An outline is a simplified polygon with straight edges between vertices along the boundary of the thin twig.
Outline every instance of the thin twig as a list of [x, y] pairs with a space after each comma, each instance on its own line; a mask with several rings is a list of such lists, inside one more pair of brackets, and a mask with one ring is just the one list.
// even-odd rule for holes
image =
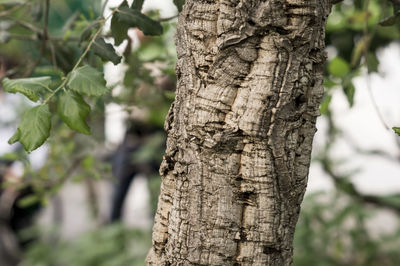
[[105, 0], [103, 4], [102, 9], [100, 15], [103, 16], [105, 11], [105, 9], [108, 4], [109, 0]]
[[37, 34], [41, 34], [42, 32], [43, 31], [39, 28], [30, 23], [24, 21], [11, 17], [7, 17], [9, 16], [5, 17], [10, 20], [11, 20], [19, 25], [32, 31], [36, 33]]
[[47, 44], [48, 34], [48, 22], [49, 16], [50, 0], [46, 0], [45, 9], [45, 13], [43, 31], [41, 32], [42, 42], [40, 52], [40, 54], [36, 61], [35, 61], [33, 65], [30, 66], [27, 70], [24, 75], [26, 77], [30, 76], [36, 67], [41, 61], [45, 53]]
[[50, 42], [49, 44], [51, 52], [52, 63], [54, 68], [58, 68], [57, 63], [56, 57], [56, 53], [53, 43]]
[[43, 29], [42, 44], [41, 52], [42, 54], [43, 55], [46, 49], [46, 46], [48, 38], [48, 24], [49, 16], [50, 0], [46, 0], [45, 11], [44, 25]]
[[[366, 81], [368, 93], [376, 113], [380, 121], [384, 127], [385, 129], [390, 130], [390, 129], [383, 116], [375, 100], [372, 90], [371, 82], [371, 78], [369, 72], [368, 55], [369, 45], [369, 41], [363, 51], [365, 63], [367, 70]], [[366, 0], [365, 5], [365, 13], [367, 14], [367, 18], [365, 21], [363, 31], [364, 36], [367, 37], [369, 33], [368, 26], [369, 18], [368, 13], [369, 15], [369, 0]]]
[[31, 0], [29, 0], [24, 3], [17, 5], [10, 9], [2, 12], [0, 12], [0, 17], [7, 16], [11, 15], [11, 14], [28, 4]]
[[179, 14], [177, 14], [175, 15], [170, 17], [162, 18], [161, 18], [156, 21], [160, 22], [164, 22], [175, 19], [176, 18], [178, 18]]
[[[368, 93], [374, 108], [377, 115], [381, 123], [385, 129], [390, 130], [390, 128], [386, 122], [376, 102], [372, 91], [371, 84], [370, 76], [368, 73], [366, 77], [367, 87]], [[368, 61], [367, 57], [365, 57], [366, 62]]]
[[[87, 54], [94, 43], [98, 36], [101, 32], [106, 21], [113, 16], [114, 13], [118, 11], [116, 7], [109, 16], [101, 21], [99, 28], [94, 35], [85, 50], [80, 57], [72, 69], [71, 72], [75, 71], [79, 66], [84, 58]], [[59, 91], [64, 88], [68, 81], [68, 78], [65, 78], [61, 84], [43, 101], [43, 104], [45, 104]]]
[[324, 171], [332, 178], [336, 186], [341, 190], [351, 196], [363, 202], [374, 205], [378, 207], [383, 207], [391, 210], [396, 212], [400, 214], [400, 205], [387, 201], [382, 198], [378, 196], [365, 194], [360, 193], [353, 183], [349, 181], [343, 176], [336, 174], [331, 167], [329, 162], [327, 158], [323, 158], [319, 160], [322, 166]]

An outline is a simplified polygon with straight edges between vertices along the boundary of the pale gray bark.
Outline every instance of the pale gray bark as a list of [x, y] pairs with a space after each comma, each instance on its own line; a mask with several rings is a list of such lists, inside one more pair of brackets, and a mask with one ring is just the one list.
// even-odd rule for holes
[[162, 175], [162, 184], [153, 233], [153, 246], [147, 258], [147, 265], [290, 265], [292, 260], [292, 245], [294, 231], [306, 186], [316, 118], [319, 114], [319, 105], [323, 92], [322, 75], [325, 58], [324, 51], [324, 27], [331, 4], [326, 0], [187, 0], [179, 19], [177, 35], [178, 62], [176, 68], [178, 79], [176, 100], [169, 113], [165, 126], [168, 133], [167, 149], [160, 171]]

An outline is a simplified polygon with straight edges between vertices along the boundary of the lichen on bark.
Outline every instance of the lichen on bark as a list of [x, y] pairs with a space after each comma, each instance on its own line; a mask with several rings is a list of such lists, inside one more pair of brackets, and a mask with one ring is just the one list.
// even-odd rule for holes
[[176, 99], [166, 120], [165, 128], [168, 132], [167, 149], [160, 169], [162, 184], [153, 232], [153, 246], [147, 257], [148, 265], [289, 265], [292, 261], [294, 231], [306, 186], [316, 119], [319, 114], [319, 105], [323, 92], [322, 75], [325, 58], [324, 49], [324, 28], [331, 4], [325, 0], [187, 0], [179, 19], [176, 37], [178, 57], [176, 72], [178, 79]]

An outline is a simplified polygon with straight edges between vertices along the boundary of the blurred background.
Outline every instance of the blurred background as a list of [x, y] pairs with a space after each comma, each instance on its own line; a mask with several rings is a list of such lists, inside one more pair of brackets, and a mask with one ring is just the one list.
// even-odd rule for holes
[[[0, 88], [0, 266], [106, 266], [145, 265], [144, 259], [151, 244], [151, 231], [160, 185], [158, 170], [165, 146], [164, 119], [173, 100], [176, 80], [174, 69], [176, 58], [174, 39], [178, 11], [172, 0], [145, 0], [142, 12], [163, 22], [164, 34], [158, 37], [148, 37], [134, 27], [128, 30], [129, 39], [114, 47], [124, 58], [121, 64], [104, 63], [90, 52], [84, 62], [103, 70], [111, 93], [101, 99], [88, 101], [93, 111], [88, 122], [93, 130], [91, 136], [75, 133], [54, 117], [51, 136], [44, 146], [28, 155], [18, 143], [10, 146], [7, 142], [17, 128], [22, 113], [33, 104], [20, 94], [9, 94]], [[328, 60], [324, 79], [325, 93], [318, 122], [308, 186], [295, 237], [294, 265], [400, 265], [400, 138], [391, 128], [400, 125], [400, 7], [390, 0], [350, 1], [346, 0], [334, 7], [327, 26], [326, 40]], [[15, 0], [0, 0], [0, 79], [50, 75], [56, 80], [69, 72], [85, 48], [81, 35], [101, 13], [106, 16], [123, 1], [67, 0], [48, 1], [44, 0], [19, 1]], [[48, 51], [41, 51], [41, 37], [47, 5], [49, 9], [48, 26], [49, 38]], [[106, 23], [102, 33], [109, 43], [113, 43], [110, 33], [110, 24]]]

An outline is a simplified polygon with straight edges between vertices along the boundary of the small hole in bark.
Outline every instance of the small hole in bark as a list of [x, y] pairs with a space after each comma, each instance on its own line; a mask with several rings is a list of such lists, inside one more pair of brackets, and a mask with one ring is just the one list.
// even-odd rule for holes
[[280, 251], [278, 250], [277, 249], [272, 247], [264, 246], [263, 251], [264, 254], [270, 254], [277, 253]]
[[239, 176], [235, 178], [235, 180], [240, 182], [244, 180], [241, 176]]
[[245, 205], [249, 205], [255, 202], [256, 202], [256, 196], [254, 192], [241, 192], [238, 197], [238, 200], [242, 202]]
[[254, 26], [257, 24], [252, 20], [251, 19], [247, 21], [250, 26]]
[[276, 27], [276, 32], [280, 34], [281, 35], [286, 35], [290, 33], [290, 31], [285, 29], [281, 27]]
[[295, 98], [295, 105], [297, 109], [299, 107], [306, 102], [306, 100], [307, 100], [305, 95], [303, 94], [301, 94]]

